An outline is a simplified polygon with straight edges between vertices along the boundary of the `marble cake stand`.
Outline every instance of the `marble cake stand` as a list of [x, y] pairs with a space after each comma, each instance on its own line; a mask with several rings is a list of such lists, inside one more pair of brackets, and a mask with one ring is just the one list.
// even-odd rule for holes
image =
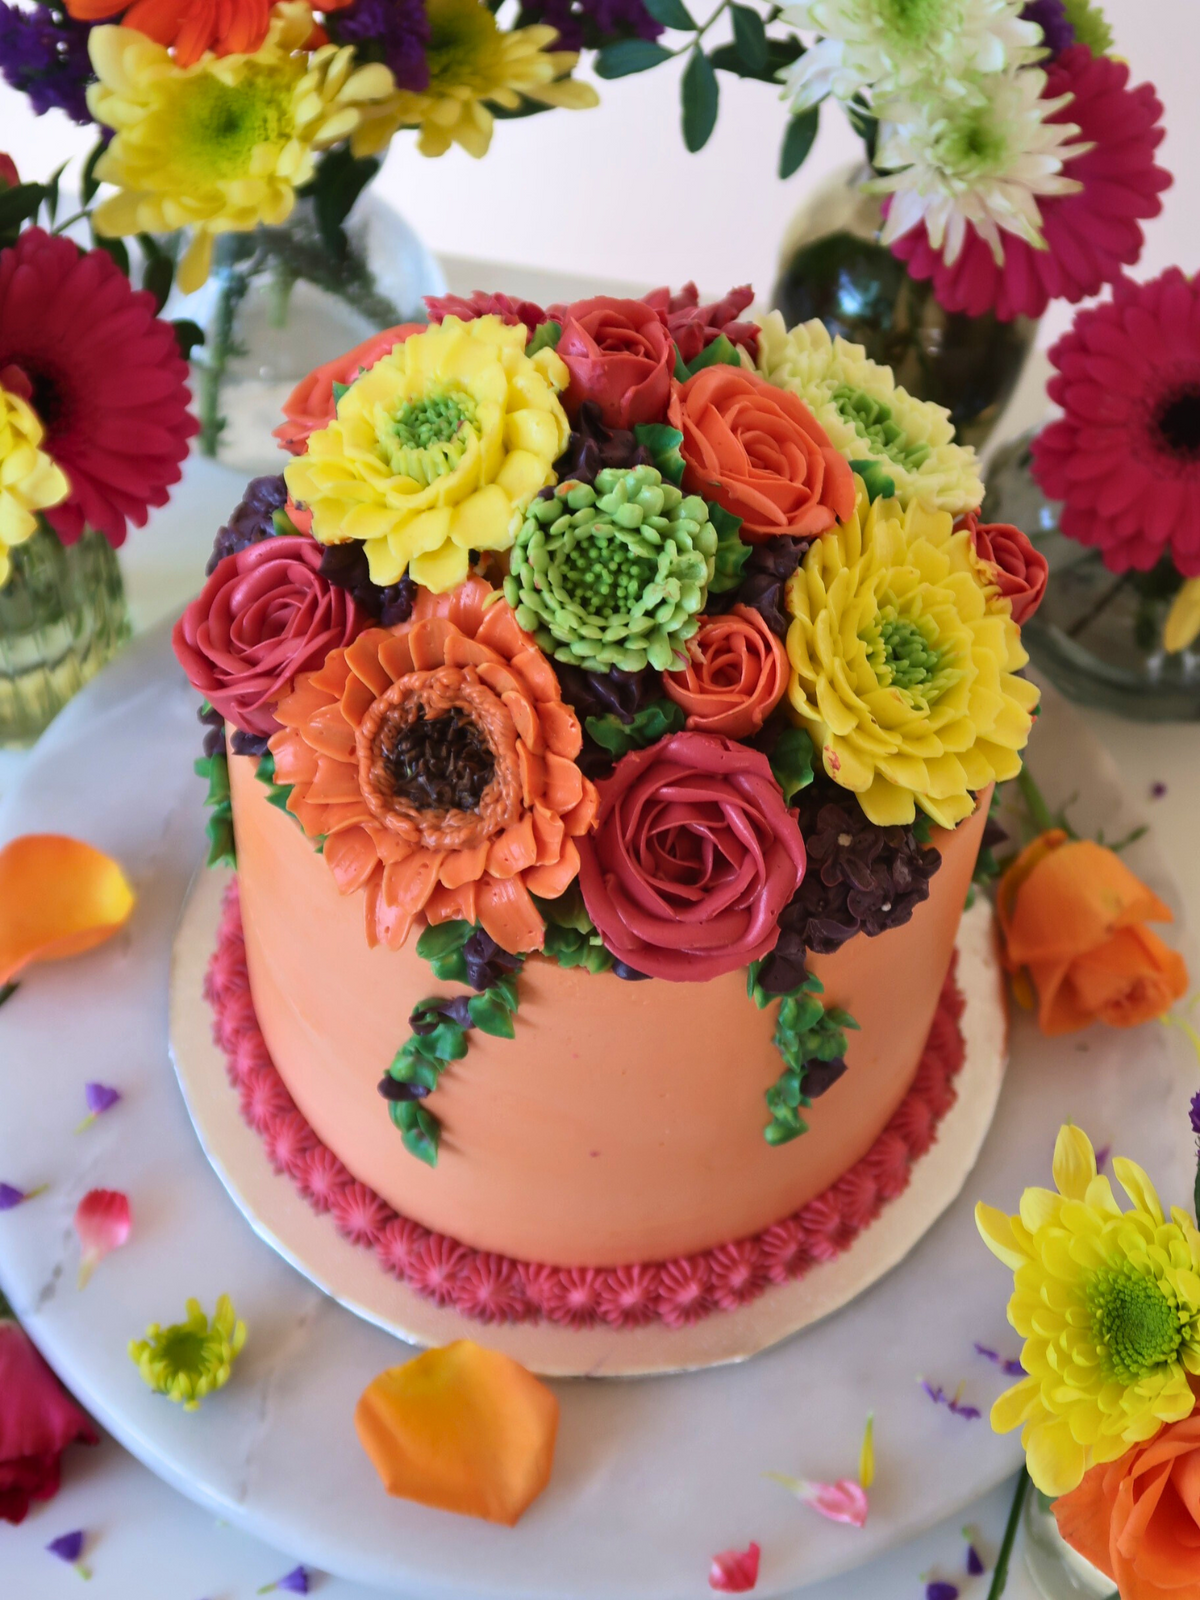
[[[123, 860], [141, 897], [133, 921], [117, 940], [83, 958], [34, 970], [0, 1013], [0, 1180], [48, 1192], [0, 1217], [0, 1284], [52, 1363], [105, 1426], [146, 1464], [194, 1499], [311, 1565], [398, 1592], [461, 1598], [702, 1600], [711, 1553], [756, 1539], [764, 1550], [758, 1593], [773, 1596], [864, 1562], [983, 1494], [1017, 1465], [1018, 1445], [930, 1403], [917, 1384], [921, 1375], [985, 1409], [1004, 1380], [973, 1351], [976, 1340], [1015, 1355], [1004, 1320], [1005, 1274], [977, 1241], [970, 1210], [976, 1195], [1011, 1206], [1024, 1183], [1046, 1180], [1054, 1129], [1068, 1116], [1146, 1165], [1172, 1200], [1190, 1195], [1193, 1158], [1185, 1111], [1196, 1068], [1166, 1029], [1045, 1042], [1019, 1017], [997, 1114], [965, 1190], [903, 1263], [849, 1306], [749, 1362], [692, 1374], [621, 1382], [557, 1381], [563, 1420], [552, 1485], [514, 1531], [389, 1501], [357, 1444], [350, 1417], [363, 1386], [408, 1349], [310, 1284], [255, 1235], [203, 1156], [168, 1059], [168, 970], [174, 930], [200, 854], [203, 785], [190, 772], [199, 741], [194, 705], [160, 630], [141, 639], [70, 706], [43, 740], [0, 818], [0, 836], [56, 829], [84, 837]], [[149, 1322], [175, 1319], [190, 1294], [210, 1305], [230, 1291], [250, 1333], [232, 1383], [192, 1416], [144, 1390], [124, 1347]], [[1050, 699], [1035, 736], [1034, 767], [1052, 803], [1081, 788], [1077, 825], [1117, 833], [1132, 825], [1115, 773], [1066, 708]], [[767, 1469], [826, 1479], [854, 1472], [865, 1412], [875, 1410], [879, 1471], [864, 1531], [824, 1522], [762, 1476]], [[95, 1185], [124, 1189], [133, 1203], [134, 1235], [78, 1292], [71, 1216], [81, 1194]], [[78, 1138], [84, 1083], [95, 1078], [121, 1089], [123, 1100]], [[1170, 875], [1148, 839], [1129, 853], [1134, 867], [1174, 904]]]

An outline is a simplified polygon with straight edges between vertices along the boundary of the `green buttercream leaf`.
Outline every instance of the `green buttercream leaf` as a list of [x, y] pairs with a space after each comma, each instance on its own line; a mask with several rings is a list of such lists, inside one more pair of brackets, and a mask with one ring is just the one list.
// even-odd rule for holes
[[855, 459], [850, 462], [851, 469], [862, 478], [870, 500], [894, 498], [895, 492], [895, 480], [886, 473], [880, 463], [872, 459]]
[[335, 406], [339, 403], [341, 398], [349, 391], [350, 384], [334, 381], [331, 387]]
[[211, 868], [219, 866], [236, 867], [237, 861], [231, 813], [227, 807], [219, 807], [210, 817], [206, 825], [206, 835], [209, 841], [209, 848], [206, 859], [206, 865]]
[[932, 842], [933, 830], [933, 823], [928, 814], [918, 807], [915, 812], [914, 821], [912, 825], [914, 836], [918, 844], [926, 846]]
[[692, 376], [703, 369], [720, 364], [726, 364], [741, 368], [742, 362], [737, 349], [723, 332], [700, 352], [687, 367], [687, 375]]
[[758, 980], [761, 963], [753, 963], [748, 971], [748, 992], [760, 1009], [775, 999], [780, 1000], [773, 1041], [783, 1061], [785, 1069], [764, 1096], [771, 1119], [764, 1129], [765, 1140], [772, 1145], [786, 1143], [808, 1130], [798, 1108], [812, 1104], [803, 1089], [809, 1063], [835, 1061], [844, 1056], [847, 1048], [845, 1030], [859, 1027], [847, 1011], [839, 1007], [825, 1007], [820, 997], [823, 985], [810, 974], [799, 987], [782, 997], [766, 994]]
[[427, 927], [421, 932], [416, 945], [416, 952], [423, 959], [433, 961], [452, 952], [462, 949], [474, 931], [473, 925], [465, 920], [455, 920]]
[[801, 985], [786, 995], [765, 991], [758, 981], [763, 962], [757, 961], [750, 964], [748, 971], [747, 993], [760, 1010], [777, 1001], [808, 994], [816, 996], [823, 993], [823, 986], [815, 974], [808, 974]]
[[553, 900], [531, 896], [545, 923], [587, 934], [595, 934], [595, 926], [587, 911], [579, 884], [575, 878], [562, 895]]
[[613, 962], [613, 956], [604, 946], [598, 934], [589, 934], [571, 927], [548, 925], [545, 934], [544, 954], [563, 968], [585, 967], [593, 975], [609, 970]]
[[814, 752], [810, 736], [804, 729], [792, 726], [783, 730], [769, 758], [771, 769], [783, 793], [786, 802], [790, 804], [794, 795], [812, 783]]
[[547, 321], [538, 327], [526, 347], [526, 356], [531, 357], [544, 348], [556, 348], [562, 333], [562, 325], [556, 321]]
[[678, 449], [683, 440], [682, 432], [664, 423], [637, 424], [634, 429], [635, 438], [650, 452], [653, 464], [665, 480], [677, 486], [681, 484], [685, 465]]
[[649, 703], [636, 713], [630, 723], [623, 723], [613, 712], [600, 717], [590, 716], [586, 718], [586, 729], [590, 736], [607, 751], [618, 759], [632, 750], [647, 747], [670, 733], [681, 731], [686, 720], [684, 710], [672, 700], [664, 698]]
[[510, 1011], [515, 1013], [518, 1007], [517, 973], [505, 974], [499, 979], [485, 992], [492, 995]]
[[207, 778], [209, 786], [205, 801], [207, 806], [221, 806], [230, 800], [230, 791], [228, 769], [228, 762], [224, 752], [218, 752], [212, 755], [198, 759], [194, 764], [194, 769], [199, 776]]
[[510, 1039], [516, 1037], [511, 1011], [500, 996], [492, 989], [472, 997], [468, 1003], [468, 1011], [475, 1026], [483, 1032], [493, 1036]]
[[431, 1167], [436, 1167], [441, 1128], [436, 1118], [416, 1102], [390, 1102], [389, 1108], [393, 1121], [402, 1132], [402, 1142], [409, 1152]]
[[414, 1041], [410, 1039], [396, 1056], [389, 1070], [389, 1075], [398, 1081], [422, 1087], [431, 1092], [437, 1087], [442, 1069], [442, 1062], [423, 1057], [417, 1050], [410, 1048]]
[[284, 537], [300, 537], [299, 531], [284, 507], [278, 507], [272, 513], [272, 522], [275, 536]]
[[710, 592], [718, 594], [728, 592], [740, 587], [745, 567], [752, 548], [741, 540], [740, 531], [743, 520], [714, 502], [706, 502], [710, 521], [716, 531], [718, 539], [714, 573], [708, 584]]

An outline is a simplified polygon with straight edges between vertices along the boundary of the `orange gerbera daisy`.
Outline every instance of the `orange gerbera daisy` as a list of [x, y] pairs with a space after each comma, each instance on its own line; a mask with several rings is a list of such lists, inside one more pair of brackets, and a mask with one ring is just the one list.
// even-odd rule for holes
[[[122, 14], [120, 21], [173, 51], [178, 66], [191, 66], [209, 50], [220, 56], [255, 53], [266, 39], [270, 23], [272, 0], [135, 0], [131, 6], [127, 0], [66, 0], [67, 10], [76, 21], [97, 22]], [[339, 10], [351, 0], [322, 0], [321, 11]]]
[[330, 655], [319, 672], [299, 674], [292, 692], [274, 708], [282, 729], [270, 739], [277, 782], [294, 785], [287, 805], [311, 837], [325, 836], [324, 855], [342, 894], [364, 890], [367, 942], [400, 948], [419, 913], [433, 924], [457, 918], [479, 924], [510, 953], [542, 948], [544, 925], [531, 896], [558, 898], [577, 875], [580, 858], [574, 840], [590, 828], [599, 803], [596, 791], [574, 763], [583, 743], [580, 726], [549, 663], [501, 595], [474, 576], [451, 592], [438, 595], [421, 589], [411, 620], [391, 630], [372, 629]]

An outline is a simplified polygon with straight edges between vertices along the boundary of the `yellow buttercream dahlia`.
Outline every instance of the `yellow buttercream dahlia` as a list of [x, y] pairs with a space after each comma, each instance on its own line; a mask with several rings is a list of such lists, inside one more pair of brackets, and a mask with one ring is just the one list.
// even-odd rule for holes
[[69, 482], [61, 469], [40, 447], [44, 432], [40, 420], [24, 399], [0, 387], [0, 587], [6, 582], [10, 574], [9, 549], [27, 540], [38, 527], [37, 512], [59, 504], [69, 496]]
[[314, 152], [347, 137], [357, 128], [364, 105], [390, 97], [396, 87], [390, 69], [378, 63], [355, 68], [354, 48], [326, 45], [309, 53], [306, 47], [314, 29], [312, 11], [302, 0], [288, 0], [276, 6], [265, 43], [253, 54], [205, 55], [191, 67], [179, 67], [166, 49], [131, 27], [97, 26], [89, 35], [89, 53], [99, 81], [87, 89], [88, 106], [96, 120], [116, 132], [96, 167], [96, 175], [121, 191], [99, 205], [93, 215], [98, 234], [110, 236], [191, 228], [193, 238], [179, 270], [180, 288], [190, 293], [207, 279], [215, 234], [283, 222], [292, 210], [296, 190], [314, 176]]
[[820, 320], [814, 319], [788, 330], [779, 312], [759, 318], [758, 370], [770, 381], [796, 394], [812, 411], [836, 448], [853, 461], [872, 460], [894, 481], [896, 496], [905, 506], [916, 498], [955, 514], [977, 509], [983, 500], [983, 486], [974, 449], [954, 443], [954, 431], [947, 409], [918, 399], [896, 384], [891, 369], [868, 359], [864, 347], [831, 335]]
[[425, 52], [431, 78], [424, 91], [400, 90], [366, 114], [351, 143], [356, 156], [376, 154], [400, 126], [419, 126], [418, 149], [426, 156], [441, 156], [456, 142], [473, 157], [483, 157], [489, 147], [495, 121], [490, 104], [515, 112], [524, 97], [554, 107], [583, 110], [599, 104], [595, 88], [567, 76], [579, 60], [577, 52], [549, 50], [558, 35], [557, 29], [541, 24], [504, 32], [499, 28], [491, 9], [480, 0], [430, 0], [427, 10], [431, 38]]
[[912, 823], [917, 805], [941, 826], [952, 827], [973, 812], [975, 791], [1017, 775], [1039, 691], [1014, 673], [1028, 662], [1007, 601], [991, 601], [976, 576], [968, 531], [953, 532], [952, 517], [914, 502], [905, 509], [895, 500], [869, 502], [860, 478], [856, 514], [814, 542], [787, 587], [791, 704], [821, 753], [826, 773], [855, 793], [868, 820], [882, 826]]
[[1200, 1235], [1186, 1212], [1173, 1207], [1169, 1223], [1147, 1174], [1132, 1161], [1116, 1157], [1113, 1171], [1134, 1208], [1123, 1213], [1106, 1178], [1098, 1176], [1093, 1148], [1081, 1130], [1065, 1125], [1058, 1134], [1052, 1169], [1058, 1192], [1033, 1187], [1024, 1192], [1017, 1217], [980, 1203], [975, 1216], [985, 1244], [1016, 1274], [1007, 1316], [1025, 1342], [1021, 1359], [1028, 1375], [995, 1401], [991, 1425], [1002, 1433], [1020, 1426], [1032, 1481], [1047, 1495], [1059, 1496], [1076, 1487], [1091, 1466], [1114, 1461], [1136, 1444], [1151, 1439], [1162, 1425], [1188, 1417], [1196, 1403], [1188, 1375], [1200, 1375]]
[[548, 347], [529, 357], [525, 352], [526, 330], [489, 315], [465, 323], [454, 316], [407, 339], [358, 378], [338, 400], [335, 421], [309, 438], [307, 453], [290, 461], [284, 472], [292, 498], [312, 509], [314, 537], [325, 544], [363, 540], [373, 583], [393, 585], [408, 571], [414, 580], [438, 593], [454, 588], [468, 576], [469, 550], [494, 551], [511, 547], [528, 504], [540, 489], [557, 481], [552, 464], [566, 447], [571, 427], [557, 395], [570, 381], [564, 362]]

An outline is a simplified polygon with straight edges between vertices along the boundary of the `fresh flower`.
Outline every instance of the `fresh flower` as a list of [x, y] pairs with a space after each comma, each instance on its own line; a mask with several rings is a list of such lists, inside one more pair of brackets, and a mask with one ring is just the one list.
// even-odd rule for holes
[[1112, 1464], [1091, 1467], [1078, 1487], [1055, 1501], [1053, 1509], [1060, 1533], [1067, 1543], [1118, 1586], [1123, 1600], [1196, 1600], [1200, 1593], [1197, 1548], [1200, 1544], [1200, 1413], [1166, 1425], [1150, 1442], [1136, 1445]]
[[172, 640], [175, 653], [194, 688], [227, 720], [246, 733], [267, 738], [280, 728], [271, 708], [290, 689], [297, 674], [321, 667], [332, 650], [347, 646], [369, 623], [344, 588], [334, 585], [321, 575], [323, 548], [307, 537], [272, 537], [221, 559], [199, 596], [190, 603], [175, 626]]
[[0, 386], [0, 588], [8, 578], [10, 567], [9, 551], [29, 538], [38, 529], [37, 513], [62, 502], [70, 493], [70, 486], [60, 467], [40, 448], [44, 435], [40, 420], [25, 400]]
[[648, 976], [683, 982], [703, 982], [762, 959], [778, 941], [778, 917], [805, 874], [805, 853], [800, 831], [763, 754], [713, 734], [681, 732], [625, 756], [602, 784], [595, 834], [580, 841], [580, 885], [587, 910], [608, 948], [620, 961]]
[[[345, 7], [326, 17], [326, 24], [336, 42], [359, 45], [370, 59], [380, 59], [390, 70], [399, 90], [423, 90], [428, 87], [430, 74], [426, 53], [430, 38], [430, 25], [423, 0], [353, 0]], [[330, 8], [323, 2], [321, 10], [327, 13]]]
[[1043, 100], [1060, 106], [1046, 117], [1051, 124], [1077, 124], [1083, 152], [1063, 161], [1062, 175], [1077, 186], [1072, 193], [1038, 195], [1044, 249], [1006, 232], [1002, 264], [972, 225], [968, 225], [962, 252], [952, 265], [931, 243], [923, 221], [892, 240], [891, 249], [918, 281], [932, 278], [936, 298], [946, 310], [978, 317], [990, 310], [1003, 322], [1019, 315], [1039, 318], [1054, 297], [1076, 302], [1094, 295], [1139, 259], [1143, 244], [1142, 221], [1161, 212], [1160, 194], [1173, 180], [1155, 161], [1155, 152], [1164, 135], [1161, 105], [1149, 83], [1129, 88], [1129, 66], [1079, 45], [1065, 51], [1047, 66]]
[[668, 415], [670, 423], [684, 434], [680, 452], [685, 463], [684, 484], [741, 519], [740, 536], [749, 543], [774, 536], [813, 537], [853, 514], [855, 495], [852, 469], [802, 399], [753, 372], [726, 365], [712, 365], [700, 371], [673, 391]]
[[0, 1520], [19, 1524], [25, 1517], [32, 1501], [50, 1500], [59, 1491], [61, 1454], [73, 1443], [97, 1445], [100, 1438], [89, 1419], [62, 1387], [0, 1296]]
[[579, 872], [578, 837], [590, 827], [598, 803], [595, 790], [574, 765], [583, 741], [576, 715], [563, 703], [553, 670], [502, 598], [474, 577], [449, 595], [420, 591], [410, 624], [362, 633], [348, 650], [332, 652], [320, 672], [301, 675], [292, 694], [275, 707], [284, 731], [271, 738], [277, 782], [294, 785], [288, 805], [311, 837], [325, 836], [323, 855], [342, 894], [363, 891], [368, 943], [401, 948], [417, 915], [432, 923], [458, 919], [478, 924], [510, 953], [542, 948], [544, 927], [531, 895], [553, 900], [563, 893]]
[[668, 696], [685, 710], [688, 730], [721, 734], [734, 739], [745, 739], [756, 733], [786, 692], [789, 666], [786, 650], [757, 612], [739, 604], [730, 614], [707, 617], [687, 645], [687, 667], [663, 674], [663, 687]]
[[145, 1339], [130, 1341], [129, 1354], [147, 1386], [190, 1411], [197, 1410], [202, 1400], [228, 1383], [233, 1363], [246, 1343], [246, 1325], [237, 1319], [229, 1296], [220, 1295], [211, 1323], [198, 1301], [190, 1297], [186, 1303], [186, 1320], [163, 1328], [157, 1324], [149, 1325]]
[[1049, 572], [1047, 558], [1033, 546], [1024, 532], [1011, 524], [981, 524], [977, 513], [971, 512], [958, 525], [966, 528], [971, 537], [973, 550], [986, 584], [1010, 604], [1012, 621], [1022, 627], [1035, 614], [1044, 596]]
[[11, 156], [6, 153], [0, 153], [0, 187], [7, 188], [18, 186], [21, 180], [15, 163]]
[[103, 249], [82, 253], [72, 240], [29, 227], [0, 257], [0, 383], [29, 402], [45, 428], [42, 448], [64, 472], [70, 487], [69, 497], [46, 511], [46, 519], [65, 544], [75, 543], [87, 526], [101, 531], [114, 547], [124, 542], [128, 522], [144, 525], [149, 507], [164, 505], [198, 425], [188, 411], [187, 370], [170, 324], [156, 318], [152, 295], [135, 290]]
[[1069, 1125], [1059, 1130], [1052, 1169], [1058, 1193], [1037, 1187], [1025, 1190], [1017, 1217], [980, 1203], [975, 1216], [985, 1244], [1016, 1275], [1008, 1319], [1025, 1341], [1021, 1359], [1027, 1375], [995, 1402], [990, 1419], [999, 1433], [1021, 1426], [1030, 1474], [1037, 1488], [1054, 1497], [1075, 1489], [1091, 1466], [1112, 1462], [1156, 1434], [1162, 1424], [1180, 1421], [1194, 1409], [1188, 1374], [1200, 1375], [1200, 1235], [1185, 1212], [1175, 1207], [1168, 1223], [1148, 1175], [1132, 1161], [1114, 1157], [1112, 1170], [1134, 1208], [1122, 1213], [1106, 1177], [1098, 1176], [1093, 1148], [1081, 1130]]
[[386, 588], [408, 572], [415, 581], [439, 593], [454, 588], [468, 577], [469, 552], [509, 549], [531, 498], [554, 479], [553, 463], [565, 448], [571, 430], [556, 393], [567, 385], [567, 371], [548, 347], [531, 358], [525, 354], [525, 330], [488, 316], [464, 323], [453, 318], [406, 339], [354, 382], [338, 403], [336, 420], [310, 436], [307, 453], [288, 464], [285, 475], [293, 498], [311, 507], [314, 537], [327, 544], [363, 540], [374, 582]]
[[85, 92], [93, 77], [88, 52], [89, 27], [74, 21], [56, 4], [35, 3], [30, 8], [0, 0], [0, 71], [10, 87], [27, 95], [34, 113], [39, 116], [52, 109], [60, 109], [76, 123], [87, 126], [91, 121]]
[[370, 370], [380, 358], [412, 334], [422, 331], [424, 324], [410, 323], [390, 328], [373, 335], [344, 354], [315, 369], [299, 382], [286, 399], [282, 408], [285, 421], [273, 430], [273, 435], [290, 454], [299, 455], [305, 452], [312, 433], [328, 426], [336, 417], [336, 387], [347, 387], [365, 371]]
[[118, 1190], [92, 1189], [80, 1200], [74, 1215], [74, 1227], [81, 1246], [81, 1261], [78, 1284], [81, 1289], [85, 1286], [96, 1266], [107, 1254], [127, 1243], [132, 1227], [131, 1210], [127, 1196]]
[[753, 360], [757, 350], [759, 332], [757, 323], [739, 320], [754, 300], [754, 289], [748, 284], [733, 289], [720, 301], [701, 306], [696, 283], [689, 281], [678, 294], [672, 294], [668, 287], [659, 288], [644, 296], [645, 303], [665, 315], [667, 328], [681, 360], [688, 365], [722, 334], [736, 347], [745, 349]]
[[[135, 0], [126, 10], [127, 0], [65, 0], [67, 12], [79, 21], [95, 23], [119, 16], [122, 24], [171, 49], [178, 67], [185, 68], [193, 65], [208, 51], [218, 56], [255, 53], [267, 38], [271, 17], [271, 0]], [[322, 0], [322, 10], [334, 11], [348, 0]]]
[[711, 1561], [708, 1581], [710, 1589], [723, 1593], [743, 1593], [752, 1591], [756, 1586], [759, 1572], [761, 1549], [758, 1543], [752, 1541], [745, 1550], [730, 1549], [716, 1554]]
[[1067, 15], [1064, 0], [1026, 0], [1022, 12], [1023, 20], [1035, 22], [1040, 28], [1046, 48], [1053, 57], [1075, 44], [1075, 31]]
[[135, 903], [134, 893], [117, 862], [81, 841], [60, 835], [28, 834], [15, 838], [0, 851], [0, 985], [8, 984], [29, 965], [40, 960], [58, 959], [82, 953], [109, 939], [130, 919]]
[[572, 415], [589, 399], [599, 405], [603, 422], [611, 428], [632, 429], [636, 424], [662, 421], [670, 395], [675, 352], [667, 326], [666, 312], [649, 306], [646, 301], [598, 296], [566, 306], [550, 306], [549, 315], [561, 323], [562, 331], [556, 351], [567, 367], [571, 380], [565, 399]]
[[1187, 991], [1187, 972], [1184, 960], [1145, 925], [1147, 921], [1173, 921], [1171, 910], [1113, 852], [1088, 839], [1070, 840], [1062, 830], [1048, 830], [1025, 848], [1000, 880], [997, 899], [1007, 969], [1017, 976], [1017, 998], [1037, 1006], [1039, 1027], [1050, 1036], [1076, 1031], [1098, 1020], [1115, 1027], [1131, 1027], [1160, 1016]]
[[178, 270], [181, 290], [192, 292], [207, 280], [215, 234], [283, 222], [293, 209], [296, 191], [315, 174], [314, 152], [337, 143], [358, 128], [363, 105], [385, 99], [394, 89], [390, 71], [378, 62], [355, 68], [353, 48], [324, 45], [309, 55], [305, 49], [313, 31], [312, 13], [304, 0], [286, 0], [275, 7], [266, 39], [255, 53], [202, 57], [193, 65], [181, 68], [164, 47], [131, 27], [95, 27], [88, 44], [99, 81], [88, 90], [88, 103], [96, 121], [116, 131], [94, 171], [120, 191], [98, 205], [92, 217], [98, 233], [113, 236], [191, 228], [191, 242]]
[[1112, 302], [1078, 312], [1071, 331], [1051, 348], [1050, 359], [1058, 370], [1048, 385], [1048, 396], [1062, 407], [1064, 416], [1044, 429], [1033, 442], [1033, 474], [1048, 496], [1064, 502], [1059, 523], [1066, 536], [1099, 549], [1111, 571], [1148, 570], [1167, 554], [1184, 577], [1200, 576], [1200, 284], [1175, 267], [1148, 283], [1117, 282]]
[[547, 1486], [552, 1471], [560, 1408], [553, 1392], [512, 1358], [464, 1339], [426, 1352], [377, 1376], [362, 1394], [353, 1416], [358, 1438], [390, 1495], [512, 1527]]
[[1200, 634], [1200, 578], [1190, 578], [1180, 588], [1171, 604], [1164, 627], [1163, 646], [1168, 653], [1179, 653], [1189, 648]]
[[589, 671], [640, 671], [648, 664], [660, 671], [684, 664], [683, 645], [695, 633], [714, 569], [717, 539], [702, 498], [685, 495], [649, 465], [631, 469], [605, 468], [592, 486], [568, 479], [549, 496], [534, 500], [517, 537], [504, 590], [521, 626], [529, 630], [548, 654]]
[[1093, 0], [1062, 0], [1066, 17], [1078, 43], [1086, 45], [1095, 55], [1108, 54], [1113, 50], [1115, 42], [1111, 27], [1099, 5]]
[[762, 320], [757, 368], [769, 381], [795, 393], [812, 412], [835, 448], [852, 461], [873, 459], [893, 481], [897, 498], [906, 507], [914, 497], [953, 513], [966, 513], [981, 504], [984, 489], [973, 449], [956, 445], [948, 410], [917, 399], [895, 383], [891, 370], [868, 359], [863, 347], [831, 335], [817, 318], [787, 331], [781, 315], [774, 311]]
[[521, 11], [523, 17], [555, 27], [563, 49], [600, 48], [605, 44], [632, 37], [656, 41], [663, 31], [663, 25], [654, 19], [641, 0], [523, 0]]
[[854, 792], [869, 820], [878, 825], [912, 824], [917, 805], [941, 826], [951, 828], [974, 812], [976, 792], [1017, 775], [1039, 693], [1033, 685], [1015, 675], [1029, 660], [1003, 601], [991, 608], [976, 576], [969, 533], [953, 531], [950, 516], [914, 503], [904, 512], [896, 501], [869, 501], [860, 487], [857, 514], [813, 545], [787, 588], [788, 605], [794, 619], [786, 641], [793, 671], [789, 695], [834, 781]]

